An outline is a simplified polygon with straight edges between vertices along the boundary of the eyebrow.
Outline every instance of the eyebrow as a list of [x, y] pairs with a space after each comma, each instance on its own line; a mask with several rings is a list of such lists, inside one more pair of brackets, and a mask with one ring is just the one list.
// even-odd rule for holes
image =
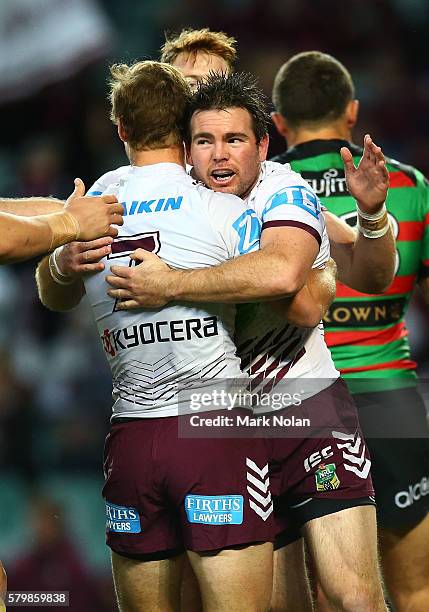
[[[224, 139], [228, 140], [235, 137], [239, 137], [243, 139], [248, 139], [248, 135], [244, 133], [238, 132], [229, 132], [225, 134], [224, 135]], [[191, 138], [194, 140], [200, 138], [212, 138], [214, 134], [207, 132], [198, 132]]]

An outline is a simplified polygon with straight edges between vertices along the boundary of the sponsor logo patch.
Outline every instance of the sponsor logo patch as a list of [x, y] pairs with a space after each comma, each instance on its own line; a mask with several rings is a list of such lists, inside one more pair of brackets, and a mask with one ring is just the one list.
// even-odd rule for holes
[[121, 533], [140, 533], [141, 529], [140, 518], [137, 510], [132, 507], [119, 506], [108, 502], [106, 502], [106, 531]]
[[321, 213], [321, 203], [315, 194], [308, 188], [302, 185], [297, 185], [284, 188], [278, 191], [270, 197], [265, 207], [263, 215], [264, 215], [276, 207], [284, 205], [293, 205], [298, 207], [305, 211], [315, 218], [318, 219]]
[[336, 473], [336, 465], [333, 463], [329, 464], [321, 464], [315, 473], [316, 487], [317, 491], [329, 491], [334, 490], [339, 488], [340, 481]]
[[244, 254], [256, 249], [259, 247], [259, 240], [261, 232], [261, 224], [255, 212], [251, 209], [247, 209], [232, 225], [232, 226], [239, 236], [238, 250], [240, 254]]
[[187, 495], [185, 498], [185, 509], [188, 521], [191, 523], [197, 523], [209, 525], [242, 524], [243, 520], [243, 495], [222, 495], [218, 496], [200, 495]]

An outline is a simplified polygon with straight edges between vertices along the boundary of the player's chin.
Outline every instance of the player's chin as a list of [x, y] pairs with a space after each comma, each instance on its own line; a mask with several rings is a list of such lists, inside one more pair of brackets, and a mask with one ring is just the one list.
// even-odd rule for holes
[[218, 192], [229, 193], [235, 194], [238, 193], [239, 183], [237, 176], [238, 175], [234, 175], [226, 180], [218, 180], [211, 176], [209, 178], [208, 182], [208, 186], [213, 190]]

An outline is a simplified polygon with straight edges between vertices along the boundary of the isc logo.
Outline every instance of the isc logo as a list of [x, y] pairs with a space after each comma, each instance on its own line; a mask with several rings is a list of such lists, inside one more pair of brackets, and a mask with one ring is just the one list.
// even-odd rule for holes
[[309, 457], [304, 460], [304, 465], [306, 472], [308, 472], [324, 460], [332, 456], [333, 455], [332, 446], [328, 446], [319, 451], [317, 451]]

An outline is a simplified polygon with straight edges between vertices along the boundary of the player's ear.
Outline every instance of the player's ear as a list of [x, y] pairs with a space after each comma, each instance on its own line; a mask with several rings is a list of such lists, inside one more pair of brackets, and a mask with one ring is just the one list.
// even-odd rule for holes
[[265, 161], [267, 157], [269, 144], [269, 135], [265, 134], [261, 139], [258, 144], [259, 161]]
[[347, 123], [347, 126], [350, 130], [354, 128], [358, 118], [359, 106], [359, 102], [357, 99], [353, 99], [347, 104], [345, 114], [346, 119]]
[[193, 162], [191, 153], [191, 149], [189, 140], [187, 140], [185, 141], [185, 145], [186, 163], [189, 165], [193, 165]]
[[119, 137], [125, 144], [128, 140], [126, 132], [122, 123], [120, 119], [118, 119], [118, 120], [117, 128]]
[[276, 111], [275, 112], [271, 112], [271, 117], [274, 124], [278, 132], [283, 138], [287, 139], [287, 134], [288, 136], [289, 129], [287, 121], [283, 115]]

